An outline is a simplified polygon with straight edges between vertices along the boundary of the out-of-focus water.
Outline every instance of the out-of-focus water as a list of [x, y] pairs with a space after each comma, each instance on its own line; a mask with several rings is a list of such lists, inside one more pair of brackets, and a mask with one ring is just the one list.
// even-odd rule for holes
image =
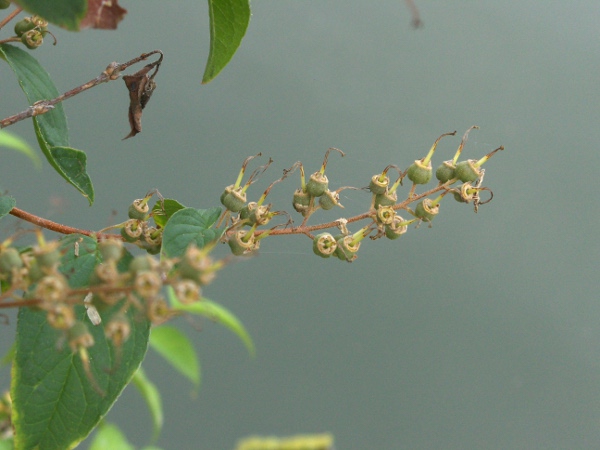
[[[507, 148], [487, 165], [485, 184], [494, 190], [495, 199], [475, 216], [471, 208], [445, 201], [433, 227], [412, 228], [398, 242], [366, 242], [353, 265], [313, 257], [310, 240], [302, 237], [265, 239], [260, 257], [228, 266], [205, 293], [237, 313], [255, 339], [258, 355], [252, 360], [232, 333], [206, 321], [199, 332], [182, 320], [181, 325], [196, 343], [203, 367], [202, 387], [196, 399], [190, 395], [192, 387], [150, 352], [144, 366], [162, 391], [166, 418], [159, 445], [166, 449], [232, 449], [237, 439], [250, 434], [334, 433], [337, 449], [600, 449], [600, 302], [597, 295], [599, 250], [597, 194], [600, 45], [599, 2], [416, 1], [425, 26], [413, 30], [404, 2], [324, 1], [252, 2], [253, 17], [242, 47], [224, 72], [208, 86], [199, 85], [208, 51], [207, 5], [189, 0], [176, 2], [128, 2], [129, 15], [116, 32], [90, 31], [79, 35], [57, 30], [58, 47], [46, 46], [34, 54], [45, 64], [61, 92], [94, 77], [113, 59], [121, 62], [158, 47], [165, 53], [156, 91], [143, 116], [143, 133], [130, 140], [120, 141], [128, 133], [126, 88], [119, 82], [97, 88], [65, 103], [73, 147], [85, 149], [98, 200], [92, 209], [46, 165], [42, 173], [34, 173], [25, 158], [3, 151], [0, 181], [24, 209], [82, 228], [100, 228], [124, 217], [128, 203], [153, 188], [192, 207], [216, 206], [222, 188], [234, 181], [243, 158], [260, 151], [276, 161], [251, 192], [254, 198], [287, 167], [301, 159], [309, 173], [318, 169], [328, 146], [338, 147], [348, 154], [343, 160], [332, 154], [328, 170], [331, 186], [365, 186], [371, 176], [393, 162], [403, 168], [424, 155], [439, 134], [479, 125], [471, 134], [463, 155], [477, 159], [501, 144]], [[119, 424], [138, 447], [148, 443], [152, 421], [135, 391], [129, 387], [106, 419]], [[4, 117], [28, 106], [3, 65], [0, 89]], [[330, 219], [362, 212], [370, 200], [365, 192], [344, 190], [341, 201], [347, 208], [324, 216]], [[297, 175], [273, 189], [272, 202], [288, 211]], [[434, 165], [451, 158], [461, 138], [442, 139]], [[3, 348], [13, 339], [14, 322], [0, 330]], [[35, 143], [27, 122], [12, 128]], [[9, 370], [3, 369], [1, 381], [8, 385]]]

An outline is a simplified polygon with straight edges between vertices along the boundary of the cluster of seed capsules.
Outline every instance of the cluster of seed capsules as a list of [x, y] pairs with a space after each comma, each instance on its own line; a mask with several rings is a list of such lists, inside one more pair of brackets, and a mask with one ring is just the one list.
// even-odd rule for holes
[[[301, 173], [301, 185], [293, 194], [293, 208], [305, 218], [301, 225], [293, 228], [294, 234], [306, 234], [313, 239], [313, 253], [324, 258], [335, 257], [348, 263], [355, 260], [362, 241], [369, 235], [372, 240], [384, 237], [393, 240], [406, 233], [409, 224], [425, 222], [430, 223], [439, 212], [442, 199], [450, 192], [459, 203], [474, 203], [476, 212], [479, 206], [492, 199], [491, 189], [482, 186], [484, 171], [481, 166], [496, 152], [504, 148], [499, 147], [479, 160], [458, 160], [470, 131], [478, 126], [472, 126], [465, 133], [453, 159], [443, 162], [434, 173], [438, 184], [426, 192], [419, 194], [415, 192], [418, 186], [428, 184], [434, 176], [431, 160], [441, 137], [455, 135], [456, 131], [441, 135], [435, 142], [426, 157], [415, 161], [403, 172], [394, 165], [387, 166], [382, 172], [372, 177], [367, 189], [372, 195], [368, 213], [347, 219], [339, 219], [330, 226], [339, 228], [339, 233], [322, 232], [313, 237], [310, 231], [328, 228], [321, 226], [306, 226], [308, 218], [319, 209], [328, 210], [340, 205], [339, 194], [345, 187], [333, 191], [329, 189], [329, 181], [325, 173], [329, 152], [336, 151], [344, 155], [339, 149], [330, 148], [327, 152], [320, 170], [312, 174], [306, 182], [303, 167], [300, 162], [284, 172], [282, 180], [298, 166]], [[232, 216], [232, 224], [224, 235], [233, 253], [237, 255], [254, 253], [259, 247], [261, 238], [280, 233], [273, 228], [265, 231], [256, 230], [260, 226], [266, 225], [275, 215], [283, 213], [271, 211], [271, 205], [264, 202], [272, 184], [257, 202], [247, 202], [246, 192], [259, 170], [255, 171], [246, 183], [242, 185], [242, 178], [250, 158], [244, 162], [236, 183], [227, 187], [221, 197], [221, 203], [225, 206], [227, 214]], [[404, 177], [413, 182], [405, 201], [398, 202], [397, 190], [403, 184]], [[353, 234], [348, 231], [347, 224], [370, 218], [370, 222]], [[388, 173], [390, 169], [398, 169], [399, 175], [395, 182], [391, 183]], [[490, 196], [488, 200], [482, 202], [479, 194], [483, 191], [488, 191]], [[402, 209], [413, 217], [405, 219], [396, 212]], [[409, 205], [418, 201], [413, 211]], [[440, 193], [436, 198], [428, 198], [435, 193]], [[451, 187], [460, 182], [461, 186]]]
[[[144, 254], [133, 257], [125, 251], [123, 241], [114, 237], [98, 241], [94, 249], [85, 251], [94, 253], [95, 265], [84, 288], [74, 288], [70, 286], [65, 264], [77, 266], [77, 258], [84, 257], [78, 243], [67, 248], [58, 241], [45, 242], [42, 235], [38, 231], [38, 246], [19, 250], [8, 240], [0, 244], [0, 279], [3, 285], [3, 291], [0, 296], [3, 306], [25, 306], [44, 311], [49, 325], [61, 333], [60, 342], [67, 342], [72, 352], [79, 355], [87, 372], [89, 368], [88, 348], [95, 344], [89, 325], [102, 325], [105, 336], [114, 346], [119, 363], [122, 345], [130, 338], [132, 320], [148, 320], [154, 324], [160, 324], [177, 314], [176, 308], [163, 296], [165, 287], [170, 288], [179, 303], [190, 304], [202, 300], [202, 287], [210, 283], [224, 262], [210, 258], [211, 246], [200, 249], [192, 244], [180, 258], [164, 258], [160, 261], [148, 254]], [[111, 313], [103, 316], [108, 320], [103, 321], [100, 314], [109, 308]], [[81, 315], [81, 305], [85, 306], [87, 317]], [[8, 299], [18, 299], [12, 303]]]
[[50, 33], [47, 29], [48, 23], [47, 21], [38, 16], [29, 16], [17, 22], [14, 27], [15, 37], [10, 40], [13, 41], [19, 41], [28, 48], [32, 50], [36, 49], [42, 45], [45, 36]]

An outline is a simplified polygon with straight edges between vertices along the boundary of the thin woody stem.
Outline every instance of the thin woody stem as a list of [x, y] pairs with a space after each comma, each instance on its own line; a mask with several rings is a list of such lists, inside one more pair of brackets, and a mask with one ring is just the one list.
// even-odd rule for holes
[[10, 214], [21, 219], [43, 228], [63, 234], [80, 234], [88, 236], [94, 236], [98, 238], [104, 239], [109, 237], [114, 238], [122, 239], [120, 235], [99, 233], [93, 231], [80, 229], [57, 223], [52, 221], [35, 215], [15, 207], [10, 212]]
[[[270, 233], [271, 236], [280, 235], [306, 234], [308, 235], [313, 232], [325, 229], [337, 227], [337, 221], [310, 226], [305, 226], [303, 221], [301, 226], [286, 229], [274, 230]], [[405, 209], [409, 204], [440, 191], [447, 189], [448, 185], [457, 180], [451, 180], [443, 185], [439, 185], [427, 191], [409, 198], [393, 206], [394, 210]], [[352, 223], [367, 219], [372, 217], [373, 212], [369, 211], [351, 218], [347, 219], [347, 223]], [[255, 232], [255, 235], [264, 232], [260, 230]]]
[[22, 11], [22, 8], [18, 7], [16, 9], [7, 16], [1, 21], [0, 22], [0, 29], [2, 28], [9, 22], [17, 15]]
[[146, 59], [154, 54], [160, 54], [159, 60], [154, 63], [158, 67], [162, 61], [163, 55], [160, 50], [155, 50], [151, 52], [143, 54], [125, 63], [119, 64], [115, 62], [108, 65], [106, 69], [97, 77], [88, 82], [76, 87], [53, 99], [49, 100], [41, 100], [35, 103], [26, 110], [22, 112], [0, 120], [0, 128], [4, 128], [24, 119], [46, 113], [54, 108], [54, 105], [102, 83], [118, 79], [121, 72], [130, 66]]

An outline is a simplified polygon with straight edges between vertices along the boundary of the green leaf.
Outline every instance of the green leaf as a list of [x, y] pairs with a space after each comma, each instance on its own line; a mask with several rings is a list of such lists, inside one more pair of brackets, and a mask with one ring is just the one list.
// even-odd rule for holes
[[250, 9], [249, 0], [209, 0], [210, 34], [210, 50], [208, 59], [203, 77], [202, 83], [205, 84], [214, 79], [229, 62], [240, 45], [249, 24], [251, 14]]
[[74, 31], [78, 31], [80, 21], [85, 17], [87, 10], [87, 0], [53, 0], [50, 2], [46, 0], [15, 0], [15, 3], [19, 4], [24, 10], [32, 14], [38, 15], [50, 22], [56, 25], [61, 26], [69, 30]]
[[14, 445], [13, 438], [6, 438], [8, 439], [4, 439], [0, 440], [0, 450], [12, 450], [14, 449]]
[[2, 196], [0, 196], [0, 218], [1, 218], [10, 213], [10, 211], [14, 208], [16, 204], [16, 201], [12, 196], [6, 195]]
[[203, 297], [202, 300], [191, 304], [184, 304], [179, 301], [174, 293], [173, 288], [168, 288], [167, 293], [170, 302], [173, 309], [207, 317], [214, 321], [223, 325], [238, 335], [248, 350], [252, 357], [255, 353], [255, 348], [252, 340], [249, 334], [239, 319], [232, 313], [224, 307], [217, 303], [209, 300]]
[[38, 156], [28, 144], [25, 140], [16, 135], [4, 130], [0, 130], [0, 146], [6, 147], [17, 151], [22, 153], [29, 158], [33, 162], [36, 169], [41, 169], [41, 162]]
[[164, 228], [166, 224], [173, 214], [179, 210], [186, 207], [177, 201], [172, 199], [164, 199], [164, 202], [157, 201], [152, 209], [154, 222], [159, 227]]
[[13, 362], [15, 353], [15, 343], [13, 342], [10, 348], [0, 361], [0, 367], [2, 367], [10, 364]]
[[[17, 322], [16, 349], [12, 372], [11, 393], [13, 404], [13, 423], [15, 431], [15, 446], [16, 450], [36, 448], [49, 450], [72, 448], [86, 437], [108, 411], [140, 365], [146, 353], [150, 326], [149, 322], [140, 318], [139, 312], [131, 307], [127, 313], [130, 320], [131, 336], [117, 351], [107, 339], [102, 326], [91, 326], [83, 306], [76, 306], [76, 314], [78, 319], [86, 322], [95, 342], [88, 350], [91, 369], [95, 382], [105, 394], [101, 396], [94, 388], [85, 371], [79, 356], [71, 352], [61, 333], [48, 325], [45, 312], [24, 308], [19, 309]], [[73, 289], [87, 286], [93, 270], [100, 259], [95, 240], [87, 236], [71, 235], [61, 241], [60, 249], [62, 253], [61, 269]], [[108, 323], [112, 315], [120, 311], [124, 304], [120, 302], [110, 308], [100, 312], [103, 324]], [[78, 256], [74, 255], [77, 243]]]
[[[53, 168], [68, 182], [84, 195], [92, 205], [94, 198], [94, 193], [91, 181], [86, 172], [86, 158], [83, 152], [69, 147], [68, 127], [62, 104], [55, 104], [53, 110], [41, 115], [33, 117], [34, 127], [40, 148]], [[0, 44], [0, 56], [7, 61], [17, 78], [31, 105], [38, 101], [53, 99], [59, 95], [58, 91], [47, 73], [37, 61], [24, 50], [8, 44]]]
[[217, 222], [221, 211], [220, 208], [213, 208], [205, 210], [199, 210], [192, 208], [183, 208], [173, 214], [164, 229], [162, 241], [162, 248], [167, 257], [178, 257], [183, 255], [189, 244], [194, 243], [198, 248], [202, 248], [209, 243], [214, 241], [220, 237], [223, 230], [210, 228]]
[[104, 450], [108, 449], [115, 450], [136, 450], [127, 440], [125, 436], [116, 425], [108, 423], [102, 423], [99, 427], [91, 444], [88, 450]]
[[193, 346], [185, 334], [176, 328], [168, 326], [160, 326], [152, 329], [150, 336], [150, 347], [156, 351], [179, 372], [190, 380], [197, 388], [200, 383], [200, 368], [197, 356]]
[[163, 422], [163, 414], [162, 403], [160, 393], [156, 385], [149, 380], [146, 375], [144, 370], [140, 367], [135, 374], [132, 381], [146, 402], [152, 417], [154, 434], [153, 440], [157, 439], [162, 428]]

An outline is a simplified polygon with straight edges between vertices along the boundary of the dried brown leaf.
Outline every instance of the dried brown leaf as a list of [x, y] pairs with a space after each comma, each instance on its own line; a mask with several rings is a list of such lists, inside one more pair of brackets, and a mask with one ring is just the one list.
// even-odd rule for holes
[[88, 9], [86, 17], [80, 22], [80, 29], [90, 28], [103, 29], [116, 29], [118, 24], [123, 18], [127, 11], [126, 9], [122, 8], [118, 5], [118, 0], [88, 0]]

